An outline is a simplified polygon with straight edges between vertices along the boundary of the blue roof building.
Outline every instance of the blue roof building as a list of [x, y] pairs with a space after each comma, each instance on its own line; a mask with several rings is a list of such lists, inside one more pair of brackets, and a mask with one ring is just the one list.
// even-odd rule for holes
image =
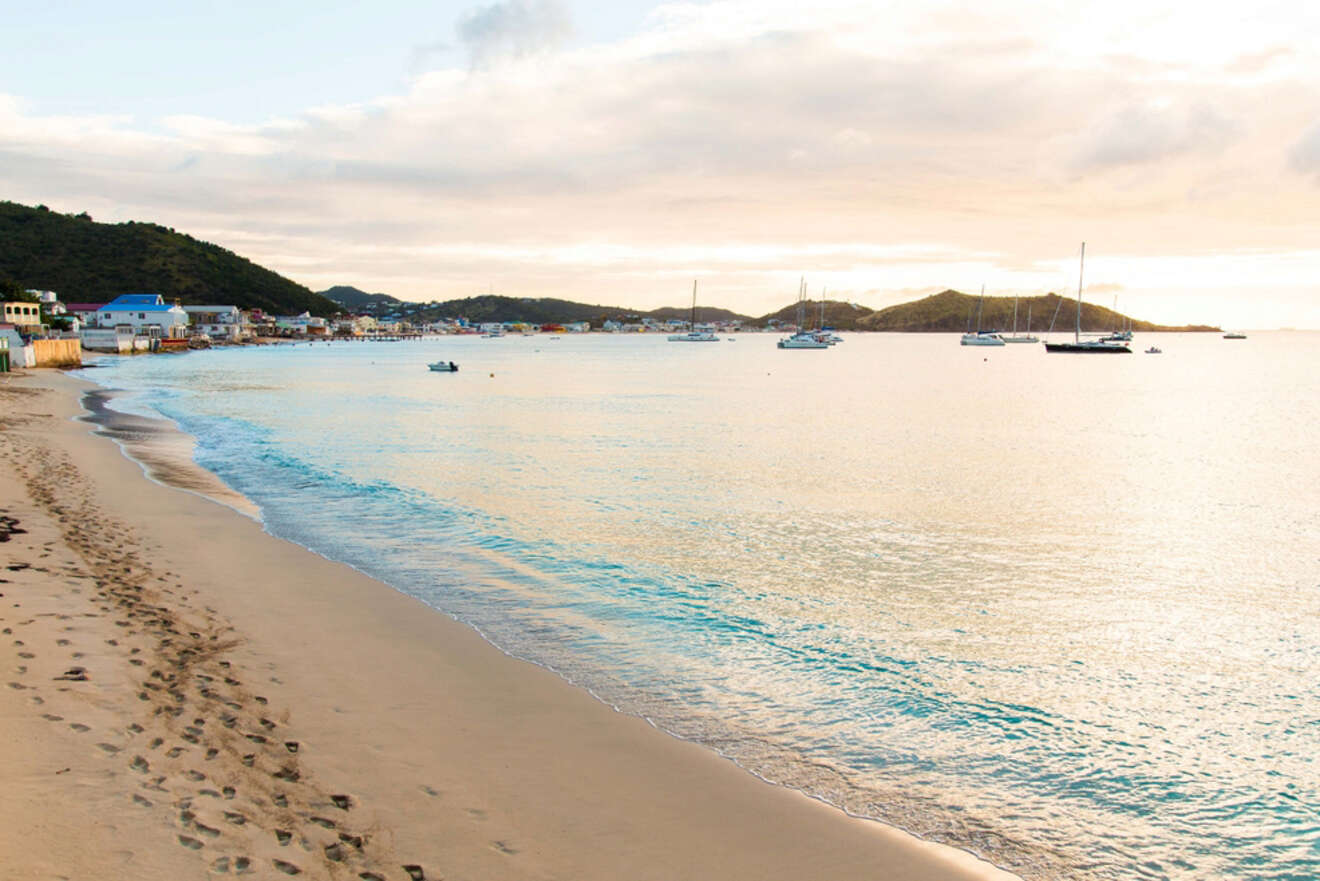
[[157, 327], [162, 337], [184, 336], [188, 323], [188, 315], [182, 307], [165, 303], [164, 299], [158, 294], [127, 294], [118, 297], [96, 310], [97, 325], [101, 327], [114, 327], [120, 325], [129, 325], [138, 333], [149, 327]]

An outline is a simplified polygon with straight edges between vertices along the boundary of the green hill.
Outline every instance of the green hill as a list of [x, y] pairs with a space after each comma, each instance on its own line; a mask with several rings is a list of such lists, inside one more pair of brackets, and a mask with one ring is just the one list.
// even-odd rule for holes
[[[379, 316], [394, 314], [419, 323], [462, 316], [472, 323], [521, 322], [532, 324], [587, 322], [598, 328], [606, 320], [637, 321], [643, 318], [687, 320], [691, 313], [690, 308], [666, 307], [648, 312], [626, 307], [582, 303], [552, 298], [522, 298], [494, 295], [484, 295], [440, 302], [420, 303], [400, 301], [386, 294], [367, 294], [355, 288], [339, 285], [321, 293], [351, 311]], [[728, 310], [714, 307], [698, 307], [697, 312], [698, 321], [750, 319]]]
[[[873, 313], [869, 309], [851, 303], [825, 300], [823, 326], [845, 331], [861, 330], [860, 322]], [[797, 325], [798, 307], [796, 303], [756, 319], [755, 323], [764, 326], [773, 321], [780, 324]], [[805, 326], [814, 328], [821, 325], [821, 301], [807, 300], [803, 308], [803, 319]]]
[[615, 307], [585, 304], [550, 298], [520, 298], [497, 295], [482, 295], [473, 297], [430, 304], [426, 304], [415, 313], [416, 319], [429, 320], [462, 316], [472, 323], [517, 322], [536, 324], [589, 321], [595, 326], [618, 311]]
[[333, 301], [348, 311], [356, 313], [365, 312], [387, 312], [409, 304], [383, 293], [367, 293], [354, 287], [340, 285], [317, 293], [321, 296]]
[[[857, 330], [900, 332], [965, 332], [976, 327], [979, 296], [947, 290], [929, 297], [875, 311], [858, 319]], [[1076, 322], [1076, 300], [1051, 293], [1043, 296], [1020, 298], [1017, 303], [1019, 332], [1026, 332], [1029, 314], [1031, 329], [1038, 334], [1048, 331], [1053, 321], [1055, 333], [1072, 331]], [[1112, 310], [1083, 302], [1081, 321], [1082, 332], [1104, 332], [1126, 327], [1136, 331], [1215, 331], [1219, 329], [1208, 326], [1168, 326], [1132, 319]], [[1006, 331], [1013, 330], [1014, 299], [1010, 297], [986, 297], [980, 307], [980, 329]]]
[[62, 215], [40, 206], [33, 208], [10, 202], [0, 202], [0, 278], [11, 278], [27, 288], [56, 291], [64, 302], [105, 302], [125, 293], [154, 293], [185, 304], [220, 304], [260, 309], [273, 314], [295, 314], [306, 311], [327, 317], [341, 311], [333, 301], [223, 248], [158, 225], [131, 221], [119, 224], [96, 223], [87, 215]]

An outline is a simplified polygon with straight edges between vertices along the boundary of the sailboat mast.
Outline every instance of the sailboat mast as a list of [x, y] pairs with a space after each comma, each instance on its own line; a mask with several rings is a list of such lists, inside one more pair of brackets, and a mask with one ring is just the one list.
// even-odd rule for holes
[[1081, 243], [1081, 254], [1079, 268], [1079, 281], [1077, 303], [1075, 338], [1075, 342], [1080, 342], [1081, 300], [1084, 268], [1085, 242]]
[[980, 296], [978, 303], [976, 323], [976, 332], [979, 334], [981, 326], [981, 322], [984, 294], [984, 284], [982, 284]]
[[690, 331], [695, 331], [695, 314], [696, 304], [697, 280], [694, 279], [692, 299], [692, 304], [690, 324]]

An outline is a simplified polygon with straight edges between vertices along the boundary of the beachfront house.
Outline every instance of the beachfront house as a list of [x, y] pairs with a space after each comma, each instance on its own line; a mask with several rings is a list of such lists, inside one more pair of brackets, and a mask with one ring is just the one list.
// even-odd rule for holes
[[39, 331], [43, 322], [40, 305], [36, 303], [20, 302], [2, 302], [0, 306], [0, 323], [12, 324], [22, 333], [31, 333]]
[[209, 305], [183, 306], [189, 318], [191, 332], [196, 335], [204, 334], [214, 341], [225, 342], [238, 342], [245, 334], [242, 311], [236, 306]]
[[112, 328], [122, 325], [130, 326], [136, 334], [158, 335], [164, 338], [176, 338], [185, 336], [189, 321], [187, 314], [180, 305], [167, 305], [159, 294], [130, 294], [118, 297], [96, 311], [96, 325], [101, 328]]
[[65, 307], [67, 315], [76, 322], [75, 328], [82, 329], [97, 326], [96, 312], [103, 307], [105, 303], [66, 303]]
[[279, 316], [274, 319], [274, 325], [277, 331], [283, 335], [326, 335], [329, 329], [326, 319], [315, 316], [311, 316], [309, 312], [304, 312], [299, 315], [293, 316]]

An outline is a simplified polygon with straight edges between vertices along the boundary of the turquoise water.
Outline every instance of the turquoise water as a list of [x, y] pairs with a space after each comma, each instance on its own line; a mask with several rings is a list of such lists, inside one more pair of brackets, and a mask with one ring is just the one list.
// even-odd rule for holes
[[[1103, 358], [1045, 354], [1040, 346], [964, 350], [953, 335], [856, 335], [829, 351], [777, 351], [769, 334], [698, 346], [649, 337], [476, 338], [214, 350], [178, 356], [105, 359], [87, 378], [131, 393], [116, 405], [169, 417], [198, 438], [197, 459], [259, 505], [268, 530], [363, 570], [478, 628], [503, 649], [554, 669], [616, 706], [724, 753], [759, 775], [988, 858], [1029, 878], [1320, 878], [1320, 694], [1320, 394], [1320, 333], [1276, 333], [1230, 342], [1209, 334], [1159, 337], [1164, 355]], [[459, 374], [430, 374], [426, 361], [457, 360]]]

